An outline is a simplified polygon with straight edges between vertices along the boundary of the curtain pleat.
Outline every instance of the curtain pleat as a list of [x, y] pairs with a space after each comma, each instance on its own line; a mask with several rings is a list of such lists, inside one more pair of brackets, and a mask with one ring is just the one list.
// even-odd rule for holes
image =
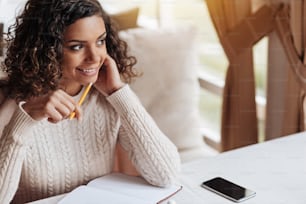
[[[268, 103], [267, 108], [270, 109], [274, 109], [274, 112], [270, 111], [270, 114], [267, 115], [267, 126], [266, 139], [271, 139], [299, 132], [303, 129], [303, 104], [304, 92], [302, 88], [306, 89], [306, 68], [302, 60], [304, 47], [303, 26], [303, 11], [300, 10], [304, 8], [303, 1], [292, 1], [290, 6], [285, 4], [278, 12], [276, 18], [276, 31], [282, 45], [287, 58], [281, 60], [286, 60], [289, 62], [283, 64], [284, 68], [283, 70], [286, 74], [286, 78], [281, 82], [282, 84], [277, 88], [282, 89], [282, 95], [273, 103]], [[274, 117], [278, 117], [278, 125], [271, 125], [272, 121]], [[280, 67], [273, 67], [273, 61], [269, 68], [275, 71], [280, 70]], [[275, 89], [268, 95], [273, 101], [272, 97], [276, 97]], [[275, 108], [275, 103], [279, 103], [280, 100], [282, 105], [278, 107], [278, 109]], [[269, 76], [269, 80], [273, 80], [273, 76]], [[277, 60], [277, 56], [275, 56], [275, 60]], [[270, 59], [273, 60], [272, 56]]]

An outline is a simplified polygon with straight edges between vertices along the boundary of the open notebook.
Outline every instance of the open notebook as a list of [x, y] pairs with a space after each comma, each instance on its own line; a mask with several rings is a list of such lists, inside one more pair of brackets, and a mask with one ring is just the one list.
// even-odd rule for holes
[[124, 203], [143, 204], [153, 204], [160, 203], [173, 195], [182, 189], [182, 186], [178, 185], [173, 185], [166, 188], [162, 188], [153, 186], [146, 182], [143, 178], [139, 177], [128, 176], [123, 174], [117, 173], [113, 173], [111, 174], [97, 178], [91, 181], [85, 186], [85, 185], [78, 187], [69, 193], [57, 204], [98, 204], [105, 203], [120, 204]]

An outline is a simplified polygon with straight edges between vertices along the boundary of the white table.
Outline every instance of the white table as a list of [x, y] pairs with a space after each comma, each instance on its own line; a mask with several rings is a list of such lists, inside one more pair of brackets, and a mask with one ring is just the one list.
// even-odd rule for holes
[[217, 176], [222, 176], [238, 184], [249, 188], [255, 191], [257, 195], [242, 203], [249, 204], [306, 204], [306, 132], [297, 134], [242, 148], [224, 153], [212, 158], [207, 158], [189, 163], [183, 165], [183, 171], [180, 179], [185, 188], [184, 192], [177, 195], [176, 200], [178, 204], [193, 203], [198, 204], [202, 203], [213, 204], [219, 204], [234, 203], [223, 198], [200, 187], [201, 182]]
[[[297, 134], [242, 148], [222, 153], [214, 157], [210, 157], [183, 164], [182, 171], [179, 181], [184, 186], [183, 190], [174, 196], [174, 198], [177, 204], [233, 204], [233, 202], [200, 187], [201, 183], [205, 180], [218, 176], [223, 177], [233, 182], [256, 191], [256, 196], [243, 202], [245, 204], [306, 204], [306, 132]], [[59, 196], [32, 203], [35, 204], [54, 204], [63, 197]]]

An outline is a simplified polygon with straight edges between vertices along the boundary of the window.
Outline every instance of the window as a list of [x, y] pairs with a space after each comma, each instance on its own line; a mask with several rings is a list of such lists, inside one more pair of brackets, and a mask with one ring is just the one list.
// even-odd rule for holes
[[255, 79], [256, 81], [256, 92], [257, 114], [258, 121], [259, 135], [259, 142], [264, 141], [265, 119], [266, 94], [267, 86], [266, 81], [267, 83], [267, 60], [268, 52], [267, 54], [268, 48], [268, 38], [266, 37], [259, 42], [255, 45], [253, 49], [254, 59]]

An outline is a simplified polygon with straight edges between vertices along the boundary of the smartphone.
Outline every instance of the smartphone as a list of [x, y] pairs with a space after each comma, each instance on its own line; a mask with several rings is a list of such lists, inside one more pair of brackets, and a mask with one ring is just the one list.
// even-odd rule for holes
[[201, 184], [202, 187], [218, 194], [232, 201], [237, 202], [241, 202], [245, 200], [255, 196], [256, 194], [255, 192], [251, 190], [244, 187], [240, 186], [225, 179], [220, 177], [215, 177], [215, 178], [205, 181]]

